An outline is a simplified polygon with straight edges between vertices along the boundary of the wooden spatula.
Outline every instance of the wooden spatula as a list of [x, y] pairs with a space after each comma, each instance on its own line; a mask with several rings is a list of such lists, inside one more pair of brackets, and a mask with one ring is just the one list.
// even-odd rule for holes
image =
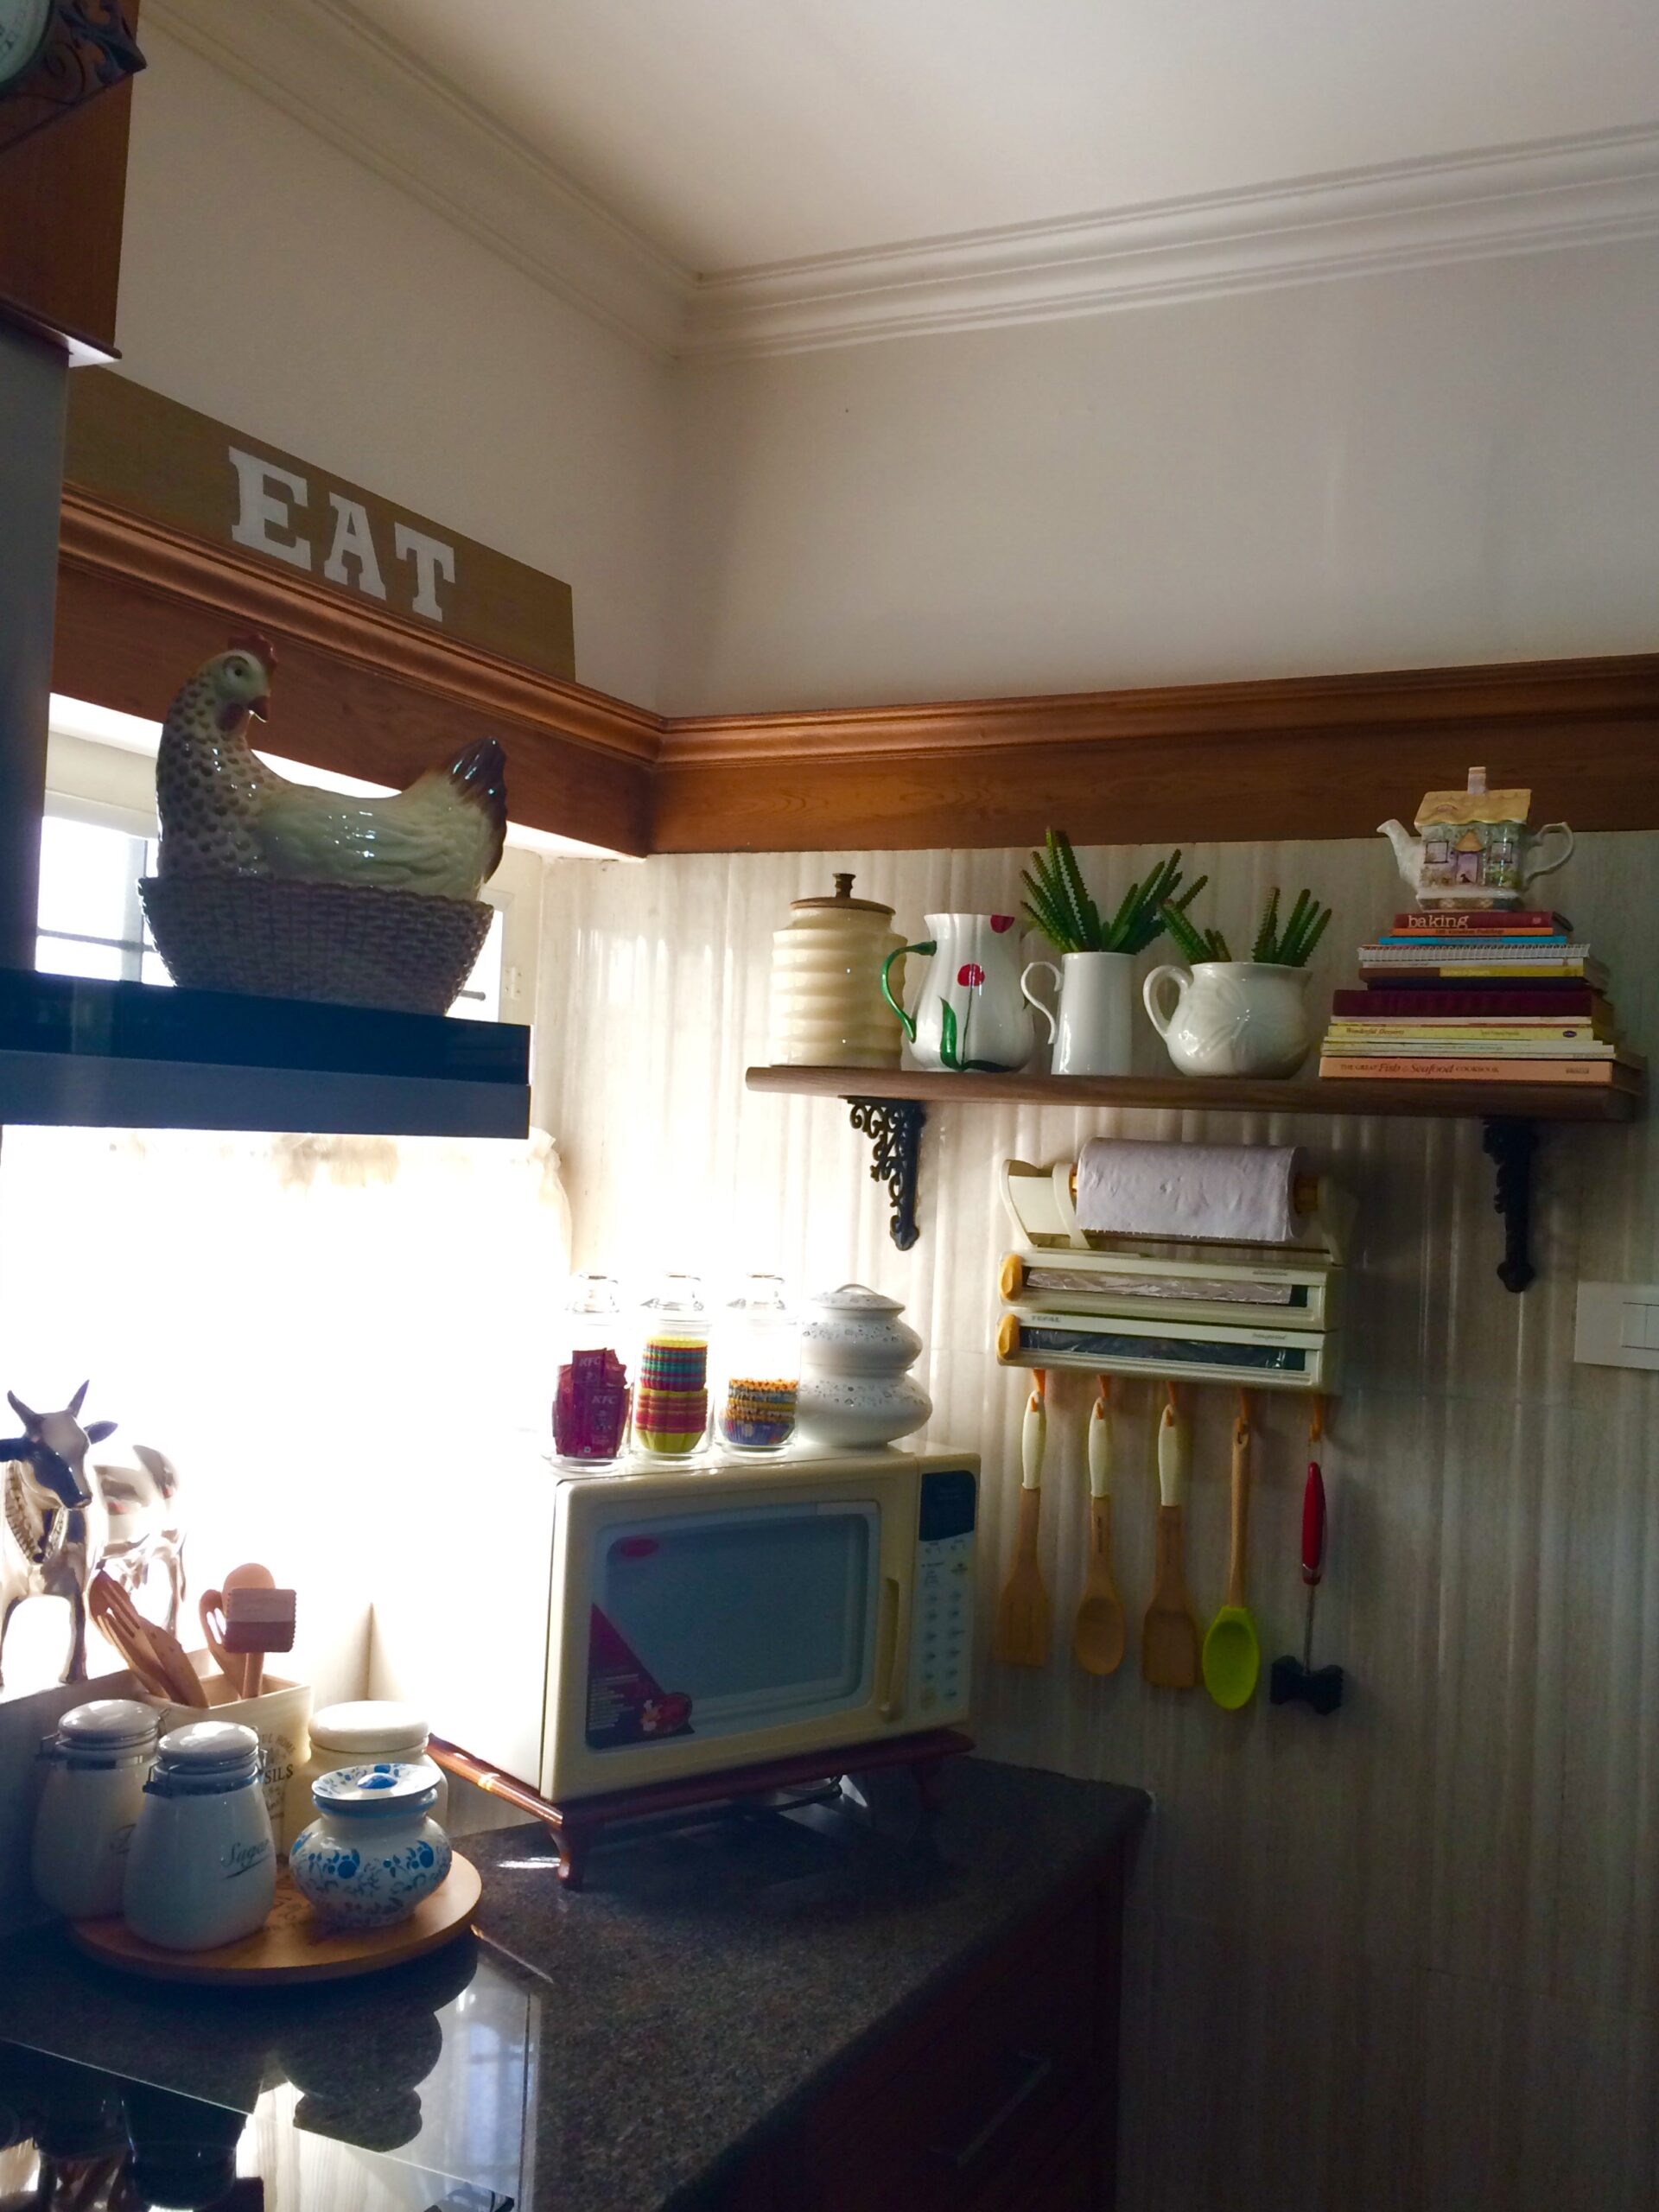
[[1038, 1560], [1041, 1475], [1046, 1444], [1045, 1371], [1037, 1369], [1027, 1407], [1022, 1430], [1022, 1479], [1015, 1559], [999, 1604], [992, 1645], [994, 1657], [1006, 1664], [1040, 1668], [1047, 1660], [1050, 1631], [1050, 1607]]
[[1099, 1393], [1091, 1409], [1088, 1429], [1087, 1458], [1090, 1490], [1090, 1550], [1084, 1586], [1074, 1628], [1073, 1649], [1079, 1665], [1094, 1675], [1105, 1675], [1115, 1671], [1123, 1658], [1126, 1638], [1124, 1614], [1112, 1574], [1111, 1536], [1109, 1377], [1099, 1376]]
[[1142, 1672], [1149, 1684], [1181, 1689], [1195, 1688], [1200, 1675], [1200, 1632], [1184, 1580], [1184, 1508], [1191, 1454], [1190, 1430], [1179, 1408], [1173, 1384], [1160, 1416], [1157, 1443], [1158, 1473], [1160, 1501], [1156, 1538], [1155, 1587], [1143, 1626]]
[[1234, 1427], [1231, 1474], [1231, 1532], [1227, 1595], [1205, 1637], [1201, 1656], [1205, 1683], [1217, 1704], [1228, 1710], [1238, 1710], [1249, 1704], [1255, 1694], [1260, 1670], [1260, 1647], [1256, 1629], [1245, 1601], [1245, 1589], [1251, 1435], [1249, 1395], [1241, 1389], [1239, 1409]]

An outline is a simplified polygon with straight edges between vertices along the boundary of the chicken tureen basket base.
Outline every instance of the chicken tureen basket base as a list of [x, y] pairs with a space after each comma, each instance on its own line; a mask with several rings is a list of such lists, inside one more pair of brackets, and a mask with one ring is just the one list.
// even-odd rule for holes
[[465, 983], [486, 938], [493, 911], [487, 903], [353, 884], [304, 882], [276, 878], [206, 874], [143, 878], [138, 887], [151, 932], [170, 976], [181, 988], [308, 1000], [433, 1014], [445, 1014]]

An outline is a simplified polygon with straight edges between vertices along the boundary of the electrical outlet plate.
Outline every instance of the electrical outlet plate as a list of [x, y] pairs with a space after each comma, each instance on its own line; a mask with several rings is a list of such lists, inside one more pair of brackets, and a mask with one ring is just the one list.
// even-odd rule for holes
[[1577, 1363], [1659, 1370], [1659, 1285], [1580, 1282], [1578, 1290], [1574, 1357]]

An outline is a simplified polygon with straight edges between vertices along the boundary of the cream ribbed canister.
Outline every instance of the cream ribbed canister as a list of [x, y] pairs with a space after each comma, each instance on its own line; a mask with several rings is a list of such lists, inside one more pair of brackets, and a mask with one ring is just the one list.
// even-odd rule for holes
[[[886, 1067], [899, 1064], [902, 1033], [880, 995], [882, 962], [905, 942], [892, 926], [892, 907], [852, 897], [852, 874], [837, 874], [834, 896], [793, 900], [791, 923], [773, 934], [771, 1058], [777, 1064]], [[895, 995], [902, 995], [902, 963], [896, 963], [892, 978]]]

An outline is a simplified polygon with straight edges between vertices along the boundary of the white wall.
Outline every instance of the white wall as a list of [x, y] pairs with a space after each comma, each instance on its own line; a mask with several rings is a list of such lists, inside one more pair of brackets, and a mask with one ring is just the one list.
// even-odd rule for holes
[[424, 207], [149, 24], [149, 67], [137, 81], [118, 333], [125, 374], [408, 505], [572, 584], [579, 679], [646, 705], [657, 703], [667, 572], [664, 537], [671, 433], [668, 370], [521, 275]]
[[[937, 1408], [928, 1440], [984, 1455], [975, 1732], [995, 1757], [1145, 1785], [1158, 1802], [1130, 1901], [1122, 2200], [1126, 2212], [1542, 2212], [1651, 2206], [1659, 1938], [1651, 1861], [1659, 1783], [1659, 1378], [1573, 1363], [1576, 1279], [1649, 1279], [1659, 1224], [1659, 1127], [1548, 1130], [1540, 1149], [1533, 1243], [1541, 1279], [1522, 1298], [1495, 1281], [1502, 1236], [1478, 1122], [958, 1104], [931, 1110], [921, 1151], [919, 1243], [896, 1252], [868, 1154], [838, 1101], [747, 1093], [742, 1068], [766, 1057], [771, 931], [845, 867], [913, 938], [929, 911], [1009, 907], [1021, 853], [688, 856], [550, 868], [538, 1045], [541, 1107], [556, 1133], [575, 1211], [576, 1264], [621, 1272], [690, 1267], [719, 1287], [746, 1269], [776, 1269], [805, 1289], [860, 1278], [907, 1302]], [[1357, 1198], [1346, 1376], [1323, 1450], [1332, 1534], [1314, 1656], [1351, 1670], [1351, 1700], [1328, 1720], [1258, 1700], [1241, 1714], [1144, 1686], [1135, 1649], [1108, 1681], [1081, 1674], [1068, 1648], [1087, 1552], [1082, 1444], [1090, 1378], [1053, 1377], [1039, 1551], [1056, 1624], [1048, 1666], [1033, 1674], [987, 1663], [991, 1616], [1013, 1548], [1025, 1378], [995, 1363], [995, 1268], [1009, 1241], [995, 1190], [1000, 1159], [1061, 1160], [1093, 1134], [1214, 1142], [1296, 1141]], [[1354, 947], [1401, 895], [1388, 847], [1371, 842], [1198, 848], [1207, 912], [1238, 940], [1269, 882], [1315, 885], [1336, 907], [1314, 964], [1313, 1004], [1353, 975]], [[1580, 926], [1606, 950], [1628, 1033], [1650, 1051], [1659, 1033], [1658, 836], [1586, 837], [1561, 893]], [[1300, 1648], [1300, 1509], [1307, 1452], [1306, 1403], [1260, 1394], [1248, 1588], [1265, 1659]], [[1123, 1384], [1113, 1524], [1120, 1586], [1136, 1637], [1153, 1573], [1152, 1386]], [[1230, 1391], [1193, 1389], [1198, 1435], [1188, 1526], [1189, 1584], [1206, 1622], [1225, 1590]], [[1096, 894], [1113, 902], [1154, 856], [1119, 847], [1081, 856]], [[1152, 1072], [1162, 1050], [1141, 1022], [1138, 1065]]]
[[1659, 351], [1659, 245], [1647, 242], [1343, 281], [1032, 326], [688, 368], [682, 374], [680, 494], [666, 693], [675, 711], [753, 710], [1649, 650], [1659, 628], [1659, 411], [1652, 404], [1652, 363]]

